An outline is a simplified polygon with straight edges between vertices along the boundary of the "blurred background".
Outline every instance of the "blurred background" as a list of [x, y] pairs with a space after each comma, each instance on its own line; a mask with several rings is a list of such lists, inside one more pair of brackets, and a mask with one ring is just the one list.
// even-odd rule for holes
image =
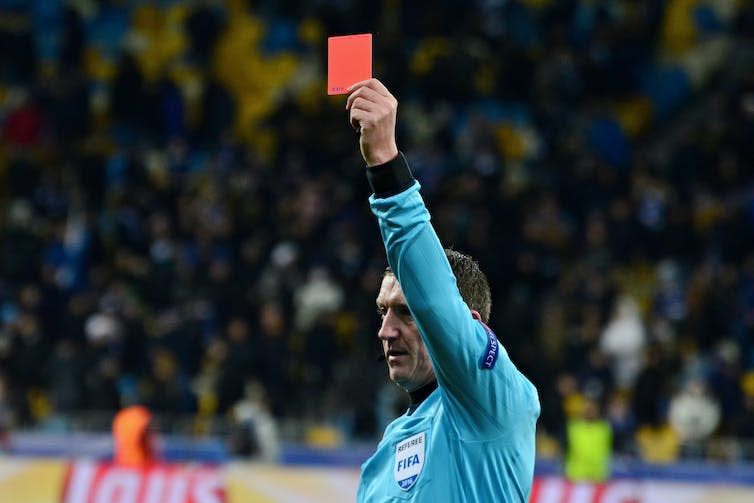
[[[493, 294], [492, 327], [521, 371], [537, 385], [543, 407], [538, 429], [538, 482], [531, 500], [564, 491], [568, 481], [633, 481], [631, 501], [656, 501], [637, 489], [682, 481], [700, 491], [754, 482], [754, 5], [744, 0], [479, 0], [431, 2], [315, 0], [244, 1], [0, 0], [0, 440], [1, 466], [17, 467], [17, 460], [86, 458], [105, 462], [112, 457], [111, 425], [117, 410], [136, 403], [150, 408], [159, 458], [168, 463], [205, 462], [246, 479], [268, 480], [328, 480], [322, 501], [352, 501], [360, 463], [371, 453], [384, 428], [407, 404], [379, 361], [374, 300], [386, 259], [366, 198], [369, 193], [354, 131], [348, 125], [343, 96], [326, 96], [326, 36], [367, 32], [374, 33], [374, 72], [400, 100], [398, 142], [420, 181], [441, 241], [475, 257], [489, 276]], [[228, 501], [316, 501], [272, 491], [263, 496], [229, 488]], [[578, 460], [596, 432], [607, 435], [606, 449], [588, 449], [584, 463], [610, 467], [583, 477]]]

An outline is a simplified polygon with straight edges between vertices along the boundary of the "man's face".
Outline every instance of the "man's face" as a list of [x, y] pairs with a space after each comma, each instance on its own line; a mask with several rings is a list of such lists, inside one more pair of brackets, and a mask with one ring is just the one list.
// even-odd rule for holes
[[412, 391], [430, 382], [435, 378], [430, 358], [408, 307], [401, 288], [394, 274], [387, 273], [383, 278], [380, 290], [376, 300], [377, 308], [382, 318], [382, 324], [377, 336], [381, 341], [389, 372], [390, 379], [408, 391]]

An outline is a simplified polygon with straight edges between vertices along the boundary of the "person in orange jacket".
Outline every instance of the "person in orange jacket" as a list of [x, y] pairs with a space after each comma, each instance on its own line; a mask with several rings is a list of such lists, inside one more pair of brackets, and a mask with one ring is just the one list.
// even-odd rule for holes
[[123, 466], [138, 468], [149, 466], [156, 461], [155, 456], [154, 441], [150, 427], [152, 419], [150, 411], [145, 406], [129, 406], [118, 412], [113, 420], [112, 429], [114, 444], [114, 463]]

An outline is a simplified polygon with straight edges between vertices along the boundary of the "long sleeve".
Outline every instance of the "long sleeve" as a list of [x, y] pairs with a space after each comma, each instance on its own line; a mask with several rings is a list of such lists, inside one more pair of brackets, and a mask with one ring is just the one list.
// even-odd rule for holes
[[432, 361], [436, 377], [443, 392], [443, 398], [456, 423], [457, 429], [476, 438], [466, 440], [490, 438], [516, 432], [518, 425], [528, 428], [539, 413], [539, 403], [534, 387], [515, 367], [492, 331], [472, 317], [470, 310], [461, 297], [453, 274], [440, 241], [430, 223], [430, 215], [419, 193], [420, 185], [415, 180], [405, 190], [387, 197], [370, 197], [372, 212], [377, 216], [389, 263], [396, 275]]

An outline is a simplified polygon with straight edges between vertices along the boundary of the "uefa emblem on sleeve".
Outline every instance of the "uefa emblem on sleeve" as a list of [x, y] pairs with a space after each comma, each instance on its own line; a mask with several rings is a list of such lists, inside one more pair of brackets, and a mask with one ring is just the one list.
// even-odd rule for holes
[[425, 444], [425, 431], [400, 442], [396, 446], [394, 469], [394, 477], [401, 490], [406, 491], [410, 490], [415, 484], [422, 470], [424, 464]]

